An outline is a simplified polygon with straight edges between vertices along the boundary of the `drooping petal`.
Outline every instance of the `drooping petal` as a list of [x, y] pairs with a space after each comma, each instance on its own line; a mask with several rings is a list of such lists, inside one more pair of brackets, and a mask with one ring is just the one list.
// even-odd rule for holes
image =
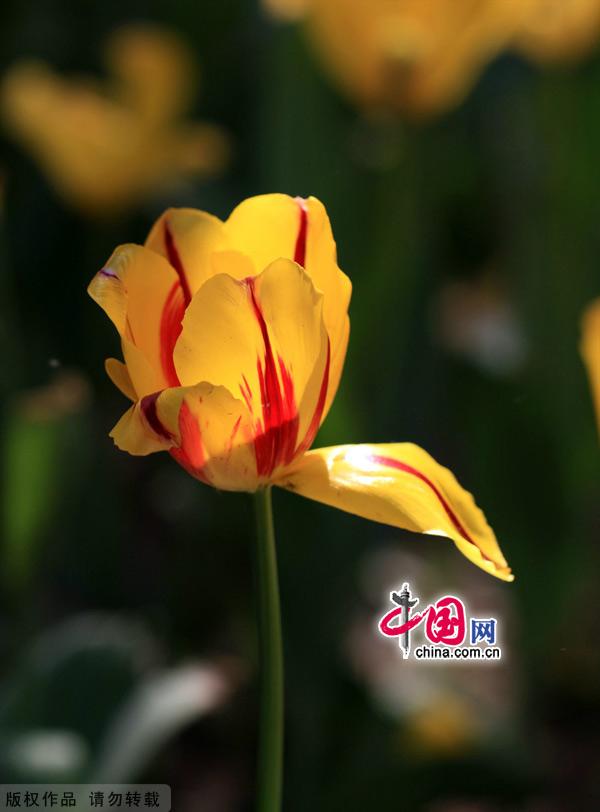
[[348, 445], [315, 450], [296, 461], [276, 484], [312, 499], [369, 519], [411, 531], [449, 537], [467, 558], [486, 571], [506, 581], [512, 580], [513, 576], [500, 550], [493, 532], [471, 495], [461, 487], [451, 472], [440, 465], [424, 450], [410, 443]]
[[[116, 327], [124, 342], [134, 348], [125, 358], [132, 382], [139, 397], [167, 386], [175, 386], [179, 384], [173, 364], [173, 349], [181, 330], [181, 324], [185, 307], [185, 298], [177, 273], [162, 257], [144, 247], [130, 244], [118, 247], [105, 266], [95, 276], [88, 288], [89, 294], [105, 311]], [[148, 368], [153, 372], [149, 376]]]
[[131, 407], [120, 420], [111, 433], [116, 445], [121, 449], [133, 455], [143, 455], [166, 450], [193, 476], [206, 483], [223, 490], [254, 491], [261, 483], [256, 469], [251, 418], [244, 402], [235, 399], [225, 388], [202, 383], [192, 387], [172, 388], [146, 396]]
[[351, 280], [338, 268], [336, 246], [327, 212], [321, 202], [312, 196], [307, 199], [295, 198], [282, 194], [267, 194], [247, 199], [236, 208], [224, 224], [231, 247], [250, 256], [258, 273], [277, 257], [289, 258], [301, 265], [310, 276], [316, 289], [323, 294], [323, 315], [331, 345], [331, 357], [330, 386], [325, 413], [336, 391], [343, 365], [349, 325], [347, 313], [351, 294]]
[[600, 298], [590, 305], [584, 314], [581, 351], [589, 376], [599, 429], [600, 432]]
[[178, 209], [170, 208], [155, 223], [145, 243], [146, 247], [168, 260], [180, 279], [187, 303], [204, 282], [213, 275], [210, 259], [211, 254], [216, 251], [226, 250], [229, 246], [222, 221], [208, 213], [192, 209]]
[[105, 362], [105, 369], [108, 376], [118, 389], [130, 400], [135, 401], [137, 396], [126, 365], [114, 358], [108, 358]]
[[109, 435], [119, 449], [136, 456], [145, 456], [152, 453], [170, 449], [174, 443], [174, 439], [168, 431], [156, 420], [156, 396], [149, 395], [137, 402], [128, 409], [113, 428]]
[[[175, 366], [184, 386], [207, 380], [223, 386], [243, 399], [253, 418], [258, 471], [261, 476], [268, 476], [280, 465], [289, 463], [299, 448], [305, 449], [314, 437], [324, 408], [329, 376], [329, 358], [328, 339], [322, 316], [322, 297], [315, 289], [308, 275], [294, 262], [280, 258], [258, 276], [240, 280], [223, 273], [213, 277], [199, 289], [186, 312], [182, 333], [175, 349]], [[234, 252], [228, 256], [232, 263], [245, 263], [247, 259]]]

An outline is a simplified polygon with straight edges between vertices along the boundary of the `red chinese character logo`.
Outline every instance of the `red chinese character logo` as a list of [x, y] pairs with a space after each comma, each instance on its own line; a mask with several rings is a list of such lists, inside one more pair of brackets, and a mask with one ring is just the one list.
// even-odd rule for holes
[[464, 641], [466, 633], [466, 614], [463, 602], [456, 597], [446, 596], [437, 601], [434, 605], [430, 605], [423, 615], [427, 614], [425, 633], [431, 643], [452, 646], [461, 645]]
[[[464, 642], [466, 634], [466, 614], [465, 607], [462, 601], [456, 597], [444, 596], [435, 603], [430, 605], [422, 613], [416, 613], [409, 617], [410, 606], [398, 606], [389, 611], [380, 621], [379, 628], [381, 633], [389, 637], [403, 637], [403, 648], [408, 649], [408, 633], [425, 620], [425, 634], [430, 643], [451, 646], [458, 646]], [[393, 599], [399, 602], [398, 596]]]

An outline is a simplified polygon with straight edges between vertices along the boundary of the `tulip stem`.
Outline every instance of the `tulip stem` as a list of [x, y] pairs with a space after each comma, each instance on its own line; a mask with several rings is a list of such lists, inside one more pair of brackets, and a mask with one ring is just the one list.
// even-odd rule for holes
[[260, 722], [258, 756], [257, 793], [257, 812], [281, 812], [283, 754], [283, 731], [284, 727], [283, 708], [284, 685], [283, 670], [283, 654], [276, 549], [272, 510], [271, 487], [265, 487], [254, 494], [257, 528], [256, 573], [258, 604], [258, 625], [260, 668]]

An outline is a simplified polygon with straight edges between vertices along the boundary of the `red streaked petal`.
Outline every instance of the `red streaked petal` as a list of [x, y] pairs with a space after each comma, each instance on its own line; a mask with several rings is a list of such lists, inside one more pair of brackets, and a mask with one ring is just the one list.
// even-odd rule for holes
[[310, 449], [320, 427], [324, 414], [328, 391], [330, 370], [330, 343], [328, 339], [327, 346], [327, 357], [318, 399], [313, 416], [303, 439], [300, 443], [294, 454], [295, 457], [303, 454]]
[[222, 273], [207, 281], [196, 294], [186, 312], [183, 329], [174, 352], [176, 368], [182, 383], [192, 385], [199, 380], [217, 381], [229, 390], [242, 398], [252, 417], [258, 473], [266, 479], [279, 467], [291, 461], [300, 442], [311, 434], [316, 412], [323, 413], [319, 404], [327, 360], [327, 336], [322, 314], [322, 297], [315, 289], [309, 276], [292, 260], [279, 259], [257, 276], [239, 280]]
[[341, 446], [310, 451], [293, 463], [276, 484], [310, 498], [369, 519], [415, 532], [450, 538], [464, 555], [484, 570], [504, 580], [510, 581], [514, 578], [501, 552], [494, 534], [470, 493], [463, 489], [449, 470], [440, 465], [424, 450], [410, 443], [390, 443]]
[[145, 243], [146, 247], [167, 260], [177, 274], [181, 282], [186, 305], [203, 283], [214, 274], [210, 261], [212, 254], [230, 248], [224, 231], [223, 224], [219, 219], [205, 212], [187, 208], [169, 208], [154, 224]]
[[174, 349], [182, 329], [182, 323], [185, 312], [186, 304], [184, 291], [179, 281], [176, 281], [170, 291], [164, 306], [161, 318], [160, 331], [161, 355], [161, 364], [167, 384], [171, 387], [180, 386], [180, 381], [175, 368], [173, 356]]
[[187, 306], [191, 300], [191, 293], [187, 275], [177, 246], [173, 232], [167, 219], [164, 220], [164, 238], [167, 257], [171, 265], [177, 273], [181, 287], [185, 306]]

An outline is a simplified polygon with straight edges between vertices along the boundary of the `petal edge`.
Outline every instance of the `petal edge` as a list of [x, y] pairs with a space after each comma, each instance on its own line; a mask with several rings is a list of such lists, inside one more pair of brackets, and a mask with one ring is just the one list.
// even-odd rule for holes
[[447, 537], [453, 541], [461, 552], [480, 568], [505, 581], [513, 581], [513, 576], [501, 552], [493, 532], [471, 494], [462, 488], [449, 470], [440, 465], [420, 447], [410, 443], [390, 443], [337, 446], [309, 452], [291, 466], [276, 484], [315, 500], [360, 516], [414, 532]]

